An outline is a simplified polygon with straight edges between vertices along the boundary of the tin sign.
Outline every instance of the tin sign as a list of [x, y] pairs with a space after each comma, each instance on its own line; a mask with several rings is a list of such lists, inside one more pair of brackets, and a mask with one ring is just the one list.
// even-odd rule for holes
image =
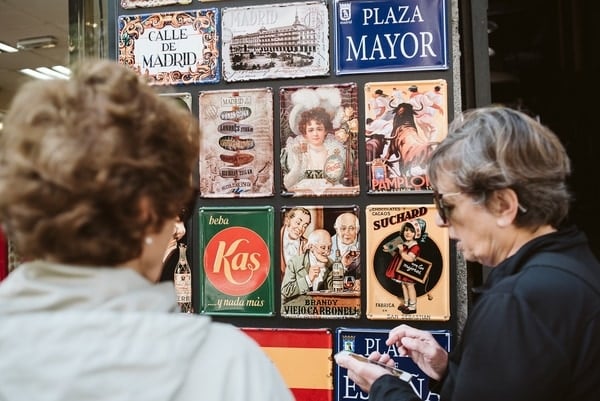
[[334, 0], [335, 51], [335, 67], [337, 75], [350, 74], [420, 70], [442, 70], [448, 68], [448, 45], [446, 15], [446, 0]]
[[150, 85], [163, 85], [213, 83], [219, 82], [219, 52], [218, 45], [220, 24], [218, 8], [198, 10], [178, 11], [152, 14], [119, 16], [118, 62], [131, 68], [139, 75], [145, 78]]
[[[413, 374], [410, 384], [416, 394], [423, 400], [436, 401], [440, 399], [440, 395], [429, 391], [429, 378], [409, 357], [400, 355], [400, 351], [395, 345], [389, 346], [385, 344], [389, 331], [388, 329], [344, 328], [337, 328], [336, 333], [336, 352], [343, 350], [351, 351], [366, 356], [375, 351], [390, 354], [396, 363], [396, 367]], [[336, 364], [336, 382], [335, 386], [336, 392], [336, 401], [357, 400], [368, 400], [368, 394], [362, 392], [360, 388], [348, 377], [347, 370]], [[431, 330], [432, 335], [445, 350], [449, 352], [451, 345], [451, 332], [446, 330]]]
[[274, 209], [270, 206], [256, 206], [254, 207], [201, 207], [199, 213], [199, 224], [200, 284], [199, 288], [200, 314], [270, 316], [274, 315], [273, 241]]
[[367, 319], [380, 320], [417, 320], [426, 321], [439, 320], [446, 321], [450, 319], [449, 240], [447, 228], [438, 226], [435, 222], [437, 211], [433, 205], [406, 205], [367, 205], [365, 227], [366, 237], [367, 315]]
[[199, 95], [199, 118], [202, 129], [200, 141], [200, 160], [199, 167], [201, 196], [208, 198], [243, 198], [272, 196], [273, 192], [273, 98], [272, 88], [254, 88], [248, 89], [201, 91]]
[[330, 329], [322, 328], [309, 329], [275, 328], [259, 328], [241, 327], [243, 331], [257, 342], [277, 368], [297, 401], [331, 401], [333, 394], [332, 360], [333, 336]]

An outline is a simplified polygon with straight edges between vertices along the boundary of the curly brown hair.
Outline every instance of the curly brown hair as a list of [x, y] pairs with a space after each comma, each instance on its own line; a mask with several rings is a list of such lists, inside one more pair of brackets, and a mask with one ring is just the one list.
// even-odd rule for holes
[[[19, 254], [27, 259], [45, 258], [64, 263], [113, 266], [135, 258], [141, 254], [145, 235], [158, 230], [167, 220], [175, 217], [192, 194], [192, 172], [198, 157], [199, 126], [192, 114], [167, 98], [159, 96], [132, 71], [108, 59], [83, 62], [68, 81], [36, 81], [24, 85], [12, 101], [0, 138], [0, 220]], [[151, 216], [141, 215], [142, 200], [150, 202]]]

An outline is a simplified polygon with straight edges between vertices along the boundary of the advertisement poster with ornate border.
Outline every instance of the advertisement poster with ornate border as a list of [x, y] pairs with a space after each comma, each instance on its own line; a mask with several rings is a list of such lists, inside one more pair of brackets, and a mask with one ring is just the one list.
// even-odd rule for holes
[[215, 83], [220, 80], [219, 49], [218, 45], [220, 29], [218, 8], [178, 11], [151, 14], [118, 16], [118, 62], [127, 66], [146, 79], [150, 85], [169, 85]]
[[[388, 336], [389, 330], [385, 329], [339, 328], [336, 331], [336, 352], [347, 350], [365, 356], [375, 351], [382, 353], [388, 353], [396, 363], [396, 367], [414, 375], [410, 382], [410, 384], [416, 394], [423, 400], [435, 401], [440, 399], [439, 394], [431, 392], [429, 388], [429, 377], [414, 363], [410, 357], [402, 356], [396, 346], [387, 346], [385, 342]], [[347, 369], [343, 368], [336, 364], [336, 380], [335, 384], [336, 394], [335, 401], [368, 400], [368, 394], [362, 392], [358, 386], [347, 375]], [[451, 349], [451, 333], [447, 330], [429, 330], [436, 340], [449, 353]]]
[[185, 5], [183, 4], [191, 4], [193, 0], [121, 0], [120, 4], [122, 8], [126, 9], [130, 9], [138, 7], [143, 8], [156, 7], [177, 4]]
[[251, 206], [249, 207], [203, 207], [199, 209], [198, 224], [199, 283], [197, 299], [200, 300], [199, 313], [212, 315], [247, 316], [274, 316], [274, 274], [273, 243], [274, 209], [270, 206]]
[[369, 194], [405, 192], [428, 192], [432, 190], [426, 172], [430, 152], [447, 136], [448, 124], [447, 87], [445, 79], [431, 80], [383, 82], [370, 82], [364, 85], [365, 101], [365, 146], [368, 188]]
[[367, 205], [366, 210], [365, 226], [366, 236], [366, 273], [368, 286], [366, 292], [367, 304], [366, 311], [368, 319], [379, 320], [403, 320], [446, 321], [450, 319], [449, 237], [447, 228], [435, 225], [438, 212], [434, 205]]
[[206, 198], [251, 198], [272, 196], [274, 191], [273, 176], [273, 99], [272, 88], [203, 91], [199, 93], [199, 117], [202, 134], [200, 146], [200, 196]]
[[256, 341], [278, 369], [288, 387], [292, 392], [296, 401], [331, 401], [333, 396], [333, 371], [332, 360], [333, 338], [331, 330], [323, 328], [309, 329], [263, 328], [241, 328], [244, 332]]
[[289, 86], [280, 88], [280, 127], [281, 149], [280, 153], [282, 188], [281, 193], [285, 196], [356, 196], [360, 193], [358, 171], [358, 134], [359, 128], [357, 87], [356, 83], [343, 83], [339, 84], [304, 86]]
[[[360, 318], [361, 310], [361, 288], [362, 274], [360, 250], [360, 226], [358, 205], [350, 206], [284, 206], [281, 210], [280, 248], [281, 252], [280, 258], [281, 274], [281, 316], [291, 318], [322, 318], [337, 319]], [[341, 263], [338, 277], [334, 277], [336, 262]], [[336, 257], [339, 249], [339, 259]]]
[[448, 44], [446, 20], [446, 0], [334, 0], [334, 17], [335, 69], [337, 75], [426, 70], [444, 70], [448, 68]]
[[271, 4], [243, 7], [223, 7], [222, 12], [222, 48], [223, 76], [226, 81], [231, 82], [270, 79], [279, 79], [329, 75], [329, 16], [326, 3], [322, 1]]

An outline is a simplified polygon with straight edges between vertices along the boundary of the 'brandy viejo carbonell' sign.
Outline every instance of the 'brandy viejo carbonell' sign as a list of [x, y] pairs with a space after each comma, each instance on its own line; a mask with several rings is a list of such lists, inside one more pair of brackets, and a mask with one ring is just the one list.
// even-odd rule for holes
[[447, 69], [447, 47], [446, 0], [334, 0], [336, 75], [346, 74], [419, 70], [436, 70]]
[[218, 40], [219, 13], [217, 9], [198, 10], [119, 17], [119, 62], [129, 66], [139, 74], [148, 78], [149, 83], [157, 85], [189, 84], [215, 82], [219, 81]]

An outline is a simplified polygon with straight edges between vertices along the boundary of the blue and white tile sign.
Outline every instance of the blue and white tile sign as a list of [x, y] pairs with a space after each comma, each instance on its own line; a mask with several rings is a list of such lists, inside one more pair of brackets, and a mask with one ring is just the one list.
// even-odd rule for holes
[[446, 0], [334, 0], [335, 38], [335, 67], [336, 75], [419, 70], [443, 70], [448, 68], [448, 40], [447, 35]]
[[[439, 394], [432, 392], [429, 387], [429, 378], [408, 356], [400, 356], [398, 348], [394, 345], [388, 347], [385, 343], [388, 336], [389, 330], [385, 329], [351, 328], [337, 327], [334, 353], [344, 350], [351, 351], [366, 356], [375, 351], [382, 353], [389, 353], [396, 363], [396, 367], [413, 374], [410, 384], [414, 391], [422, 400], [431, 401], [439, 401]], [[348, 376], [347, 369], [343, 368], [336, 364], [335, 381], [336, 396], [334, 401], [368, 400], [368, 394], [364, 393]], [[431, 334], [444, 349], [449, 352], [451, 348], [451, 333], [447, 330], [430, 330]]]

